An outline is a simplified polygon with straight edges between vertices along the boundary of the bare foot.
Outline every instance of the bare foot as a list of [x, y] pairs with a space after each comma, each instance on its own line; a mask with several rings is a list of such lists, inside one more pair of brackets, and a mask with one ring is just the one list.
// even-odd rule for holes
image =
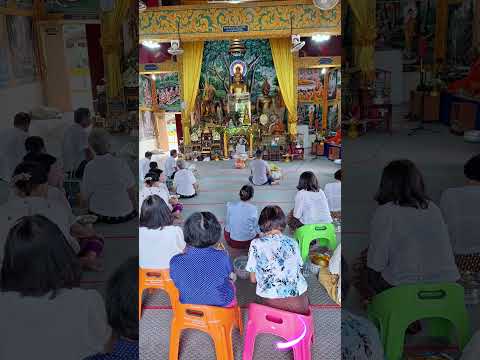
[[270, 184], [272, 185], [278, 185], [281, 183], [279, 181], [275, 181]]

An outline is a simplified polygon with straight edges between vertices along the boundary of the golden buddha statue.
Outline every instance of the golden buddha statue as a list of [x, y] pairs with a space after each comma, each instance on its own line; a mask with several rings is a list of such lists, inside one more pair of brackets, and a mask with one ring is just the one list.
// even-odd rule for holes
[[235, 66], [235, 71], [233, 77], [233, 81], [231, 85], [229, 90], [230, 94], [240, 94], [247, 93], [248, 91], [247, 86], [243, 81], [243, 77], [242, 73], [241, 68], [242, 67], [238, 66], [236, 68]]
[[270, 85], [266, 79], [265, 80], [262, 87], [262, 95], [258, 97], [256, 105], [256, 110], [259, 115], [263, 114], [267, 114], [267, 115], [271, 113], [273, 109], [273, 98], [269, 95], [270, 91]]

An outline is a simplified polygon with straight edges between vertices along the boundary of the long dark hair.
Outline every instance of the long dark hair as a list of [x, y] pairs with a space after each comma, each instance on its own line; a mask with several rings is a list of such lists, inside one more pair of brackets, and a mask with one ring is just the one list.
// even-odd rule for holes
[[11, 291], [18, 292], [23, 296], [42, 296], [52, 292], [51, 298], [55, 297], [60, 289], [78, 287], [81, 275], [81, 266], [73, 250], [69, 245], [62, 231], [50, 220], [40, 215], [22, 217], [11, 229], [8, 234], [5, 246], [5, 252], [1, 274], [1, 287], [3, 291]]
[[297, 187], [297, 190], [303, 190], [313, 192], [318, 192], [319, 190], [319, 186], [317, 178], [314, 173], [310, 171], [306, 171], [301, 174], [299, 180]]
[[380, 206], [390, 202], [403, 207], [410, 207], [424, 209], [428, 208], [428, 203], [429, 199], [426, 194], [423, 176], [412, 161], [404, 159], [405, 160], [396, 160], [391, 162], [385, 167], [383, 171], [379, 188], [374, 200], [375, 199]]

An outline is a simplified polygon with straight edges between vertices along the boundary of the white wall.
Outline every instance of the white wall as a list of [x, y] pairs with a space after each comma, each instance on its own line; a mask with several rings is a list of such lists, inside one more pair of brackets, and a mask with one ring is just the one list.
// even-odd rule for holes
[[21, 112], [27, 112], [38, 106], [43, 105], [42, 92], [40, 81], [29, 84], [11, 87], [0, 88], [0, 97], [2, 105], [1, 109], [0, 128], [10, 127], [13, 126], [13, 118], [16, 113]]
[[397, 105], [409, 100], [404, 98], [404, 79], [402, 54], [402, 50], [377, 50], [375, 53], [375, 67], [382, 70], [391, 71], [391, 101], [393, 105]]

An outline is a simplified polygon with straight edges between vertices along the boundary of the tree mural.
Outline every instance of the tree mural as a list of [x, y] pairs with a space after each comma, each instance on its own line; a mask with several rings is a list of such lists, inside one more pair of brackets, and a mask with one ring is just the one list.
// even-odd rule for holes
[[227, 95], [230, 82], [229, 66], [232, 61], [236, 59], [240, 59], [246, 62], [248, 67], [246, 79], [244, 79], [250, 90], [252, 103], [253, 103], [261, 92], [261, 88], [264, 80], [267, 79], [272, 88], [272, 94], [276, 92], [278, 88], [278, 82], [276, 76], [270, 45], [268, 40], [245, 40], [244, 44], [246, 48], [246, 53], [242, 56], [236, 57], [232, 56], [228, 53], [229, 45], [229, 41], [213, 41], [205, 43], [201, 77], [200, 80], [200, 93], [202, 96], [206, 83], [215, 89], [215, 99], [224, 99]]

